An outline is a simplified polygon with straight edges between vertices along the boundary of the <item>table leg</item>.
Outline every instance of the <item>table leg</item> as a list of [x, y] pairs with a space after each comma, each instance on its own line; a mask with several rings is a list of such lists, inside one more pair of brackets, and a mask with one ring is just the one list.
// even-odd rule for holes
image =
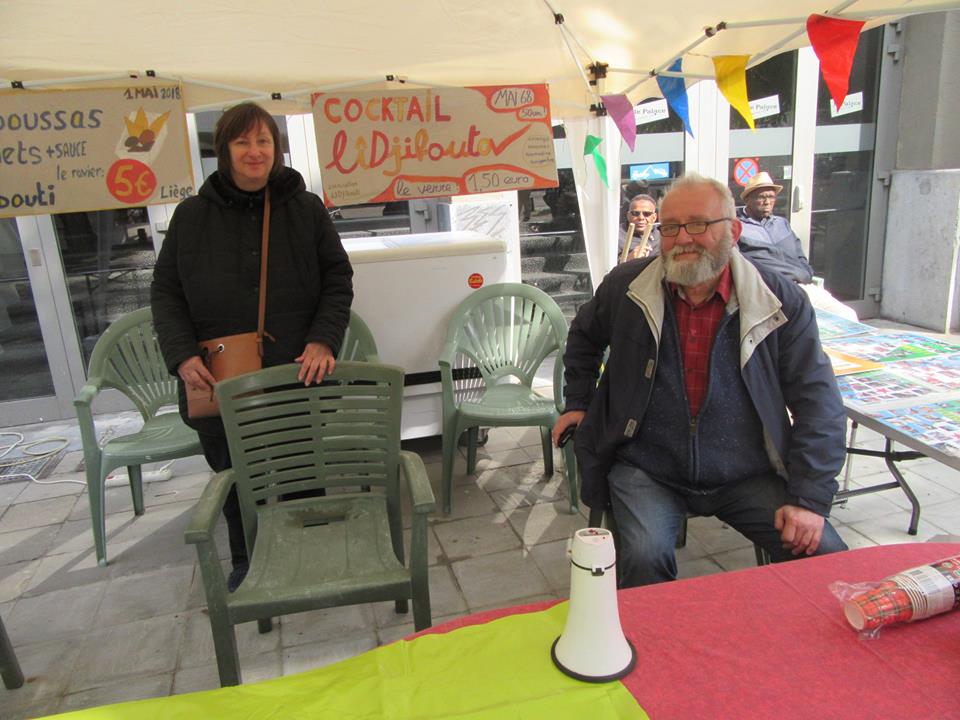
[[867, 450], [851, 447], [847, 448], [848, 455], [862, 455], [876, 457], [883, 457], [888, 468], [895, 479], [894, 481], [861, 488], [840, 490], [835, 497], [835, 501], [842, 501], [848, 498], [880, 491], [897, 488], [901, 489], [910, 501], [912, 508], [911, 519], [908, 530], [908, 534], [917, 535], [920, 512], [920, 503], [904, 477], [895, 463], [902, 461], [927, 457], [922, 453], [915, 451], [893, 451], [893, 441], [889, 438], [885, 438], [886, 442], [884, 451]]

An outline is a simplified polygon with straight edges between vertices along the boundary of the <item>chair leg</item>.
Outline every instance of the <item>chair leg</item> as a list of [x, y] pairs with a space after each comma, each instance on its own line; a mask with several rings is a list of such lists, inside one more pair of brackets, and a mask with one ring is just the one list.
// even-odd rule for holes
[[456, 426], [456, 418], [451, 419], [445, 419], [443, 427], [442, 448], [442, 496], [443, 512], [449, 515], [451, 508], [452, 478], [457, 439]]
[[98, 468], [87, 468], [87, 490], [95, 548], [98, 565], [104, 568], [107, 564], [105, 541], [105, 474]]
[[563, 449], [564, 456], [565, 470], [568, 482], [568, 489], [570, 497], [570, 502], [571, 514], [575, 514], [578, 510], [578, 467], [573, 444], [568, 442]]
[[476, 470], [477, 449], [479, 434], [479, 426], [474, 426], [467, 429], [468, 435], [466, 473], [473, 476]]
[[411, 581], [412, 585], [414, 622], [416, 632], [432, 627], [431, 607], [429, 587], [427, 577], [427, 572], [422, 573], [414, 573]]
[[139, 465], [127, 466], [129, 482], [132, 497], [134, 512], [136, 516], [144, 515], [144, 508], [142, 482], [142, 467]]
[[1, 618], [0, 620], [0, 675], [6, 688], [11, 690], [22, 686], [24, 682], [24, 677], [20, 666], [13, 649], [12, 644], [6, 632]]
[[271, 632], [273, 628], [272, 618], [262, 618], [258, 620], [258, 630], [260, 634], [265, 634]]
[[540, 431], [545, 473], [550, 476], [554, 473], [553, 452], [551, 433], [551, 427], [540, 426]]
[[763, 566], [771, 563], [771, 556], [764, 548], [757, 544], [754, 544], [757, 566]]
[[688, 518], [685, 514], [682, 519], [675, 544], [675, 549], [684, 548], [686, 544]]
[[588, 522], [588, 526], [594, 528], [599, 528], [603, 527], [604, 513], [602, 509], [594, 507], [595, 508], [590, 508]]
[[225, 609], [212, 606], [208, 603], [208, 608], [221, 687], [233, 686], [241, 684], [238, 652], [234, 628], [227, 617]]

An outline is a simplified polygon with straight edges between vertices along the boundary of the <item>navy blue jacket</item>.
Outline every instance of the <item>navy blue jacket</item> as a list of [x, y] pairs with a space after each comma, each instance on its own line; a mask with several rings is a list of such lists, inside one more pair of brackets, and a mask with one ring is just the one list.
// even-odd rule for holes
[[[733, 286], [726, 312], [739, 315], [740, 373], [763, 427], [766, 451], [776, 472], [787, 481], [787, 491], [802, 506], [826, 516], [837, 488], [836, 477], [844, 462], [846, 417], [829, 359], [822, 351], [814, 312], [804, 292], [778, 273], [756, 267], [734, 249], [730, 262]], [[646, 410], [659, 359], [659, 346], [667, 298], [661, 258], [630, 261], [609, 272], [592, 299], [580, 309], [570, 328], [564, 357], [566, 410], [587, 410], [576, 436], [576, 452], [581, 472], [581, 497], [590, 508], [608, 506], [607, 474], [621, 445], [636, 438]], [[603, 354], [609, 346], [609, 353], [599, 385], [597, 379]]]
[[742, 207], [736, 215], [742, 224], [742, 233], [739, 240], [738, 249], [753, 262], [770, 268], [799, 283], [811, 283], [813, 276], [813, 271], [803, 253], [801, 242], [785, 218], [772, 215], [760, 220], [752, 219]]

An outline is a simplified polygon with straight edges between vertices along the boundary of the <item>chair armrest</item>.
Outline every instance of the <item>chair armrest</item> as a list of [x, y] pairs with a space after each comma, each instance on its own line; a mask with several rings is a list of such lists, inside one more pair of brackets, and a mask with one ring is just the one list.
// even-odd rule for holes
[[214, 529], [229, 491], [234, 484], [233, 469], [228, 469], [214, 475], [207, 485], [192, 512], [185, 533], [185, 541], [189, 544], [197, 544], [212, 541]]
[[445, 342], [439, 355], [439, 363], [441, 367], [445, 366], [449, 368], [452, 364], [455, 358], [457, 350], [457, 344], [455, 340], [451, 339]]
[[436, 507], [434, 495], [422, 459], [415, 453], [408, 451], [400, 451], [399, 457], [402, 471], [407, 480], [407, 486], [410, 494], [411, 502], [414, 512], [418, 514], [425, 514], [435, 511]]
[[101, 382], [100, 378], [91, 378], [80, 390], [74, 401], [86, 468], [89, 477], [96, 478], [99, 472], [101, 451], [95, 428], [91, 406], [100, 389]]
[[101, 380], [98, 378], [90, 378], [84, 386], [80, 390], [74, 401], [75, 407], [85, 406], [89, 406], [101, 389]]
[[563, 358], [565, 353], [566, 345], [565, 341], [560, 344], [554, 364], [553, 383], [553, 388], [555, 405], [558, 413], [562, 413], [565, 406], [565, 402], [563, 394], [564, 370]]

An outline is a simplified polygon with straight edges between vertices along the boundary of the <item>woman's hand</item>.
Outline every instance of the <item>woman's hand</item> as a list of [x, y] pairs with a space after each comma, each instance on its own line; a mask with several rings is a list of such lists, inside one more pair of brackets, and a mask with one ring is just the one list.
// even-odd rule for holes
[[329, 375], [334, 371], [336, 362], [331, 350], [326, 344], [318, 342], [308, 342], [305, 347], [303, 353], [293, 361], [301, 364], [298, 380], [303, 381], [306, 387], [315, 382], [320, 383], [325, 375]]
[[177, 369], [178, 374], [185, 384], [192, 389], [208, 391], [212, 391], [214, 385], [216, 380], [199, 356], [193, 356], [181, 362]]

